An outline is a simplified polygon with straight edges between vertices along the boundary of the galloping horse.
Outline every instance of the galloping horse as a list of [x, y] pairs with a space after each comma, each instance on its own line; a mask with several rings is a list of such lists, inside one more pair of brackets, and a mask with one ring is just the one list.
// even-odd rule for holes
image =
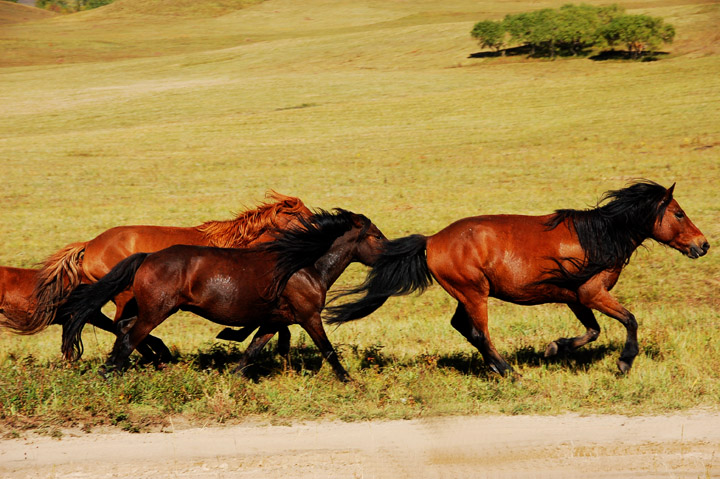
[[[58, 308], [79, 284], [96, 282], [121, 260], [136, 252], [154, 252], [178, 244], [239, 248], [271, 240], [270, 229], [289, 225], [299, 216], [311, 216], [311, 212], [300, 199], [272, 192], [268, 195], [274, 202], [261, 204], [258, 208], [241, 213], [234, 220], [220, 221], [210, 221], [194, 227], [173, 227], [140, 225], [134, 226], [121, 226], [109, 229], [90, 241], [70, 244], [47, 259], [37, 276], [37, 283], [33, 294], [36, 299], [35, 309], [23, 328], [24, 334], [32, 334], [43, 329], [53, 322]], [[120, 291], [115, 299], [116, 309], [115, 321], [133, 316], [135, 311], [124, 311], [133, 294]], [[161, 353], [168, 354], [163, 344]]]
[[[33, 334], [33, 332], [27, 332], [27, 326], [34, 308], [33, 291], [38, 273], [38, 269], [33, 269], [9, 267], [0, 267], [0, 327], [4, 327], [18, 334]], [[164, 346], [161, 339], [149, 336], [144, 344], [139, 345], [138, 350], [148, 362], [155, 359], [155, 352], [162, 351]], [[99, 310], [89, 318], [88, 322], [105, 331], [117, 335], [115, 323]], [[56, 324], [61, 319], [56, 316], [51, 324]], [[160, 342], [158, 346], [154, 341]]]
[[360, 298], [342, 305], [329, 307], [328, 323], [341, 323], [365, 317], [380, 307], [389, 297], [423, 290], [435, 280], [459, 303], [450, 324], [480, 351], [487, 365], [495, 372], [502, 374], [513, 370], [496, 350], [490, 339], [488, 327], [488, 296], [523, 305], [550, 303], [566, 303], [587, 330], [583, 336], [557, 339], [548, 345], [545, 355], [552, 356], [563, 350], [573, 350], [597, 339], [600, 329], [591, 309], [597, 310], [621, 322], [627, 330], [627, 339], [617, 364], [621, 372], [628, 373], [638, 352], [636, 317], [609, 294], [636, 248], [649, 238], [676, 249], [693, 259], [707, 254], [710, 244], [673, 198], [674, 185], [668, 189], [645, 179], [620, 190], [607, 192], [595, 208], [586, 210], [563, 209], [546, 216], [490, 215], [461, 219], [432, 236], [414, 235], [390, 241], [361, 286], [340, 295], [365, 294]]
[[64, 322], [62, 351], [67, 359], [77, 359], [82, 353], [81, 331], [87, 319], [120, 291], [132, 286], [138, 312], [137, 319], [123, 327], [125, 334], [119, 337], [107, 362], [109, 368], [120, 368], [133, 350], [153, 329], [178, 310], [187, 310], [219, 324], [248, 327], [259, 330], [238, 366], [240, 370], [258, 353], [275, 333], [291, 324], [300, 324], [308, 333], [329, 363], [340, 380], [347, 380], [347, 375], [324, 331], [320, 314], [325, 302], [326, 291], [352, 260], [372, 264], [384, 245], [385, 237], [366, 217], [338, 209], [335, 213], [321, 212], [306, 219], [299, 217], [300, 226], [281, 231], [278, 239], [247, 249], [232, 249], [178, 245], [151, 254], [138, 253], [123, 260], [97, 283], [78, 288], [62, 308], [60, 315], [70, 317]]

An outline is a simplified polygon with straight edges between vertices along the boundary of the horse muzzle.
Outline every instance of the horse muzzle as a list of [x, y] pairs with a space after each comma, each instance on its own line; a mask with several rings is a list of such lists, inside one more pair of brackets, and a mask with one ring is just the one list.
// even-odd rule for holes
[[701, 243], [691, 245], [687, 253], [686, 253], [689, 258], [694, 259], [704, 256], [708, 251], [710, 247], [709, 243], [706, 240]]

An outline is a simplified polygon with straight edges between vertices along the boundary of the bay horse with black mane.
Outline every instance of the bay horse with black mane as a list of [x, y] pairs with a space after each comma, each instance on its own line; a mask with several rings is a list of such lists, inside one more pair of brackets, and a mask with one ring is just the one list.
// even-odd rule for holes
[[[53, 323], [59, 306], [63, 304], [75, 288], [82, 283], [94, 283], [110, 271], [118, 262], [134, 253], [143, 252], [153, 252], [178, 244], [239, 248], [272, 240], [270, 232], [275, 227], [281, 228], [293, 224], [298, 216], [309, 217], [312, 213], [299, 198], [287, 196], [271, 191], [268, 196], [272, 201], [261, 204], [256, 209], [245, 211], [232, 220], [220, 221], [209, 221], [194, 227], [177, 227], [142, 225], [118, 226], [105, 231], [90, 241], [70, 244], [48, 258], [38, 272], [34, 293], [35, 307], [26, 322], [15, 330], [24, 334], [35, 334]], [[116, 305], [115, 322], [134, 316], [132, 293], [120, 291], [114, 301]], [[150, 336], [151, 347], [158, 355], [167, 357], [170, 353], [160, 339]], [[131, 309], [125, 310], [129, 304]]]
[[86, 321], [119, 292], [131, 286], [137, 309], [137, 319], [121, 321], [122, 335], [118, 337], [106, 364], [109, 369], [121, 368], [132, 351], [153, 329], [178, 310], [190, 311], [214, 322], [230, 326], [244, 326], [259, 330], [238, 366], [240, 370], [256, 356], [274, 334], [292, 324], [300, 324], [309, 334], [340, 380], [348, 378], [322, 326], [321, 315], [327, 290], [352, 260], [371, 265], [387, 239], [366, 217], [342, 210], [333, 213], [321, 212], [307, 218], [298, 217], [300, 225], [276, 232], [279, 236], [275, 240], [246, 249], [239, 249], [178, 245], [153, 253], [138, 253], [123, 260], [97, 283], [79, 287], [61, 308], [60, 316], [64, 318], [62, 351], [67, 359], [77, 359], [82, 353], [81, 332]]
[[557, 339], [549, 344], [545, 353], [546, 357], [578, 348], [598, 338], [600, 329], [592, 310], [597, 310], [621, 322], [627, 330], [627, 339], [617, 364], [622, 374], [629, 371], [638, 352], [636, 317], [619, 303], [610, 293], [635, 250], [649, 237], [694, 259], [705, 255], [710, 247], [706, 238], [687, 216], [673, 197], [674, 185], [667, 189], [654, 182], [642, 180], [622, 189], [607, 192], [595, 208], [584, 210], [562, 209], [546, 216], [488, 215], [460, 219], [432, 236], [414, 235], [390, 241], [362, 285], [338, 296], [360, 294], [364, 295], [345, 304], [329, 307], [328, 323], [342, 323], [367, 316], [379, 308], [389, 297], [423, 290], [435, 280], [459, 303], [450, 324], [479, 350], [490, 369], [501, 374], [512, 371], [512, 367], [503, 359], [491, 342], [488, 326], [488, 297], [523, 305], [550, 303], [566, 303], [587, 331], [583, 336]]

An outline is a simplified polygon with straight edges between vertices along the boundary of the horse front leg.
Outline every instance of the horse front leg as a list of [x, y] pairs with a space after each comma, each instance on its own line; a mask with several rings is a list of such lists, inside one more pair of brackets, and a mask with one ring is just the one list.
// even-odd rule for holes
[[595, 309], [619, 321], [625, 326], [627, 333], [626, 342], [617, 364], [621, 373], [625, 374], [630, 370], [635, 359], [639, 352], [637, 337], [638, 324], [634, 315], [625, 308], [604, 288], [591, 295], [581, 291], [580, 300], [586, 307]]
[[350, 376], [341, 364], [335, 350], [329, 340], [323, 327], [320, 313], [318, 310], [309, 318], [299, 323], [308, 333], [326, 360], [331, 366], [338, 379], [342, 382], [349, 382]]
[[558, 354], [575, 350], [597, 339], [600, 333], [600, 328], [591, 309], [578, 303], [570, 303], [568, 305], [578, 319], [586, 327], [586, 332], [584, 335], [571, 338], [559, 338], [548, 344], [544, 354], [546, 358], [554, 356]]
[[265, 326], [261, 326], [258, 330], [254, 337], [234, 369], [233, 368], [233, 373], [246, 375], [245, 374], [247, 368], [262, 350], [270, 339], [277, 333], [277, 327]]

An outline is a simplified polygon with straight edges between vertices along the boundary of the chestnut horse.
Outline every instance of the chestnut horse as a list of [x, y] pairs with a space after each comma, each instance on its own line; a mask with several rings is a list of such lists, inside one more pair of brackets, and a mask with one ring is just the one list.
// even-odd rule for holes
[[[300, 199], [271, 192], [268, 196], [275, 202], [263, 203], [256, 209], [243, 212], [234, 219], [225, 221], [210, 221], [194, 227], [174, 227], [141, 225], [133, 226], [121, 226], [109, 229], [88, 242], [70, 244], [47, 259], [39, 273], [34, 295], [37, 300], [36, 307], [25, 327], [27, 335], [39, 331], [52, 323], [58, 308], [79, 284], [96, 282], [121, 260], [136, 252], [153, 252], [178, 244], [239, 248], [273, 239], [267, 232], [270, 228], [284, 226], [293, 221], [296, 215], [307, 216], [312, 214]], [[121, 292], [115, 300], [117, 309], [114, 321], [135, 315], [133, 311], [125, 313], [125, 307], [133, 295]]]
[[[4, 327], [18, 334], [34, 334], [27, 331], [27, 325], [34, 309], [33, 292], [39, 270], [35, 269], [8, 267], [0, 267], [0, 327]], [[150, 361], [156, 359], [156, 353], [165, 354], [164, 345], [160, 339], [149, 335], [144, 344], [139, 345], [138, 350], [143, 356], [145, 360]], [[89, 323], [105, 331], [117, 335], [116, 328], [113, 321], [99, 310], [88, 319]], [[52, 324], [58, 324], [56, 316]]]
[[328, 323], [342, 323], [367, 316], [380, 307], [389, 297], [423, 290], [435, 280], [459, 303], [450, 324], [479, 350], [489, 368], [501, 375], [513, 370], [491, 343], [488, 327], [488, 296], [523, 305], [550, 303], [566, 303], [586, 329], [585, 335], [572, 338], [560, 338], [550, 343], [544, 355], [551, 356], [562, 350], [573, 350], [597, 339], [601, 330], [591, 309], [597, 310], [621, 322], [627, 330], [627, 339], [617, 364], [622, 373], [629, 371], [638, 352], [636, 317], [609, 294], [636, 248], [649, 238], [678, 250], [693, 259], [707, 254], [710, 244], [673, 198], [674, 183], [668, 190], [655, 182], [643, 180], [619, 190], [607, 192], [595, 208], [586, 210], [563, 209], [546, 216], [490, 215], [461, 219], [432, 236], [414, 235], [390, 241], [362, 285], [339, 295], [365, 294], [349, 303], [329, 307]]
[[282, 231], [277, 239], [248, 249], [232, 249], [178, 245], [151, 254], [138, 253], [122, 261], [97, 283], [77, 289], [62, 308], [60, 315], [70, 317], [64, 322], [62, 351], [67, 359], [77, 359], [82, 353], [81, 331], [88, 317], [119, 292], [131, 286], [137, 303], [138, 317], [123, 327], [125, 334], [118, 338], [106, 364], [109, 369], [121, 368], [129, 355], [148, 333], [178, 310], [187, 310], [219, 324], [260, 328], [238, 366], [240, 370], [258, 353], [275, 333], [291, 324], [300, 324], [309, 334], [340, 380], [347, 380], [347, 375], [324, 331], [320, 314], [325, 302], [326, 291], [352, 260], [372, 264], [384, 245], [385, 237], [366, 217], [338, 209], [335, 213], [321, 212], [306, 219], [299, 217], [301, 226]]

